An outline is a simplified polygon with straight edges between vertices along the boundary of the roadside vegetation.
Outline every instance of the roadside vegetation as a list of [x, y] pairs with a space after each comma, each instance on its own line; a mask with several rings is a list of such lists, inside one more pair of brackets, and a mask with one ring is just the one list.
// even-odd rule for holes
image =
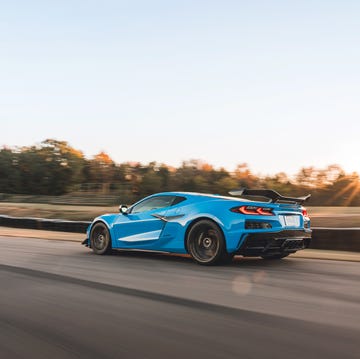
[[82, 152], [70, 146], [67, 142], [48, 139], [37, 145], [28, 147], [14, 148], [3, 147], [0, 151], [0, 201], [21, 203], [32, 202], [48, 203], [58, 205], [70, 204], [77, 205], [91, 205], [114, 206], [120, 203], [132, 203], [145, 196], [153, 193], [171, 190], [207, 192], [225, 195], [229, 190], [243, 187], [252, 188], [271, 188], [285, 195], [297, 196], [312, 193], [308, 206], [360, 206], [360, 179], [357, 173], [345, 173], [341, 167], [335, 164], [322, 169], [311, 167], [301, 168], [295, 177], [290, 178], [284, 171], [271, 176], [255, 175], [246, 163], [240, 163], [232, 173], [222, 168], [216, 169], [210, 164], [197, 160], [184, 161], [178, 168], [155, 162], [146, 164], [136, 163], [115, 163], [106, 153], [102, 152], [90, 159], [85, 158]]

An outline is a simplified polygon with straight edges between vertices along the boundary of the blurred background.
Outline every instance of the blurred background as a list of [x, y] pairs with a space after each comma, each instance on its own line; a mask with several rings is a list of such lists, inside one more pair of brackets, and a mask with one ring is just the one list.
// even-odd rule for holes
[[70, 146], [67, 142], [50, 139], [29, 147], [8, 148], [4, 147], [0, 151], [0, 209], [3, 214], [16, 215], [89, 220], [105, 211], [117, 211], [118, 203], [131, 204], [149, 194], [165, 191], [194, 191], [227, 195], [228, 191], [239, 188], [271, 188], [285, 195], [299, 196], [309, 193], [313, 194], [309, 203], [315, 226], [357, 226], [360, 216], [360, 181], [358, 173], [346, 173], [339, 165], [333, 164], [324, 168], [308, 167], [301, 168], [297, 174], [290, 176], [283, 172], [265, 176], [254, 174], [246, 163], [239, 164], [234, 171], [229, 171], [224, 168], [215, 168], [210, 164], [200, 160], [184, 161], [179, 168], [156, 162], [145, 164], [137, 162], [116, 163], [107, 153], [101, 152], [88, 160], [80, 150]]
[[[359, 163], [355, 154], [360, 153], [359, 90], [360, 79], [359, 20], [359, 1], [304, 1], [296, 3], [280, 0], [231, 1], [130, 1], [63, 1], [59, 2], [14, 0], [0, 3], [0, 193], [2, 214], [39, 216], [89, 220], [104, 209], [111, 211], [121, 202], [129, 204], [149, 194], [169, 190], [208, 192], [224, 194], [235, 187], [272, 188], [283, 194], [296, 196], [311, 193], [310, 215], [344, 214], [326, 224], [334, 226], [356, 225], [360, 200]], [[73, 206], [101, 206], [106, 208], [82, 209]], [[46, 203], [64, 207], [45, 207]]]

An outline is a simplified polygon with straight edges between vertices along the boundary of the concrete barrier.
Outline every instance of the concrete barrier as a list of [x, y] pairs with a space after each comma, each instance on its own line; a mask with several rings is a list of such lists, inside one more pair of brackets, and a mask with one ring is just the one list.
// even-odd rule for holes
[[85, 233], [87, 228], [91, 222], [85, 221], [75, 221], [55, 219], [31, 218], [15, 217], [0, 215], [0, 226], [12, 227], [17, 228], [34, 229], [65, 232], [81, 233]]
[[[360, 228], [331, 228], [313, 227], [312, 239], [310, 244], [310, 248], [315, 249], [346, 251], [360, 252]], [[87, 228], [91, 222], [85, 221], [75, 221], [54, 219], [32, 218], [13, 217], [4, 215], [0, 215], [0, 226], [31, 229], [79, 233], [85, 233]]]
[[360, 228], [330, 228], [315, 227], [313, 230], [311, 243], [309, 248], [318, 249], [336, 250], [343, 251], [351, 251], [360, 252]]

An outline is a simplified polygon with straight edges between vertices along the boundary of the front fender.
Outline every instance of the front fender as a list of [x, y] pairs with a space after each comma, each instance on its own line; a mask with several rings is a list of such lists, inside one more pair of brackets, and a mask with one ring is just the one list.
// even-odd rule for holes
[[90, 238], [90, 234], [91, 230], [95, 223], [101, 222], [105, 224], [109, 230], [111, 238], [113, 238], [112, 227], [113, 229], [113, 224], [118, 215], [116, 214], [106, 214], [95, 218], [92, 222], [87, 229], [86, 234], [86, 239], [81, 243], [84, 245], [91, 247]]

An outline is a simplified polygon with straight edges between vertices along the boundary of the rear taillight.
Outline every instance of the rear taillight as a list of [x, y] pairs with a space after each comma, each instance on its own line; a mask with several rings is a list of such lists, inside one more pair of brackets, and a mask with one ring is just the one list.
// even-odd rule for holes
[[267, 207], [249, 206], [242, 206], [240, 207], [235, 207], [231, 209], [232, 212], [239, 213], [247, 215], [257, 215], [272, 216], [275, 214], [272, 212], [272, 208]]
[[309, 216], [306, 208], [304, 207], [302, 207], [302, 214], [304, 217], [308, 217], [309, 219]]

